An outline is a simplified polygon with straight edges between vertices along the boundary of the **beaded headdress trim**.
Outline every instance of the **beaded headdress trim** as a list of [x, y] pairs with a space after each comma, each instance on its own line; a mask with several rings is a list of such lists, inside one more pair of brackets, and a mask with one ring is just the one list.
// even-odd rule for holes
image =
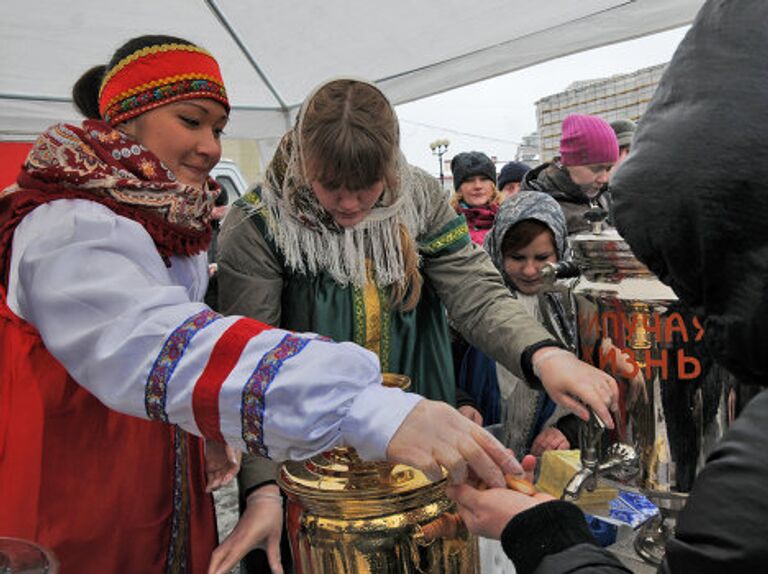
[[198, 98], [209, 98], [221, 102], [229, 112], [229, 105], [219, 66], [211, 54], [198, 46], [173, 43], [142, 48], [123, 59], [106, 73], [99, 91], [99, 108], [102, 119], [112, 127], [156, 107], [180, 100]]

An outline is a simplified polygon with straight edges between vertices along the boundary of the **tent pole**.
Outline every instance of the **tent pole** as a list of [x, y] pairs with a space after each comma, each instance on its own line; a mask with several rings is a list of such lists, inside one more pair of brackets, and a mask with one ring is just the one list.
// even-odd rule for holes
[[228, 19], [218, 6], [216, 0], [206, 0], [206, 3], [230, 36], [238, 46], [245, 57], [273, 95], [290, 124], [290, 115], [288, 106], [276, 89], [261, 69], [253, 55], [234, 29]]

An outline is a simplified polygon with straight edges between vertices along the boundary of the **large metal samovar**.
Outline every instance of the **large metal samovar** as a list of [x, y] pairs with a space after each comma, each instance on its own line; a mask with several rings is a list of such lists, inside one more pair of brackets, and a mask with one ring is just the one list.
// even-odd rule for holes
[[[445, 495], [445, 479], [433, 483], [419, 470], [405, 465], [362, 461], [352, 448], [339, 447], [302, 462], [288, 462], [282, 465], [278, 482], [288, 498], [286, 524], [297, 574], [470, 574], [478, 571], [479, 559], [477, 539], [469, 533], [457, 514], [455, 506]], [[393, 378], [385, 375], [385, 383]]]
[[730, 375], [707, 356], [702, 344], [703, 328], [699, 319], [680, 303], [671, 289], [660, 282], [634, 255], [615, 229], [601, 230], [599, 224], [590, 232], [571, 237], [574, 261], [581, 274], [571, 289], [578, 322], [578, 345], [580, 358], [614, 375], [620, 382], [621, 419], [610, 439], [631, 445], [639, 456], [640, 472], [635, 485], [660, 508], [660, 515], [644, 525], [635, 540], [636, 551], [649, 562], [659, 563], [663, 555], [665, 542], [672, 531], [677, 513], [682, 509], [696, 474], [708, 454], [727, 426], [727, 408], [723, 399]]

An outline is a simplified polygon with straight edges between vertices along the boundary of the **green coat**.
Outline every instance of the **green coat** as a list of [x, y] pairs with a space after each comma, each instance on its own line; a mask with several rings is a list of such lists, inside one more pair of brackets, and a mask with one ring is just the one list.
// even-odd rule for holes
[[340, 286], [323, 273], [316, 275], [299, 275], [284, 267], [282, 259], [267, 230], [265, 212], [256, 192], [233, 206], [222, 224], [218, 253], [220, 310], [226, 314], [241, 314], [284, 328], [315, 332], [338, 340], [355, 341], [379, 354], [383, 370], [409, 375], [413, 382], [413, 391], [454, 404], [455, 390], [446, 315], [467, 340], [524, 379], [520, 358], [526, 347], [552, 338], [510, 295], [485, 251], [471, 243], [464, 218], [456, 214], [435, 178], [414, 167], [412, 174], [428, 187], [426, 232], [416, 238], [424, 283], [421, 298], [415, 310], [407, 313], [386, 310], [387, 293]]

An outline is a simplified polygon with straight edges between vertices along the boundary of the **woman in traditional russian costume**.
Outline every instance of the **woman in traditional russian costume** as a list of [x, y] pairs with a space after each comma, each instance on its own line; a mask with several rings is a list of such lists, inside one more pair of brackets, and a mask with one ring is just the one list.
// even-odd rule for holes
[[[81, 125], [55, 125], [39, 137], [13, 186], [0, 195], [0, 534], [33, 540], [52, 550], [61, 562], [61, 574], [120, 572], [206, 572], [216, 543], [214, 508], [205, 486], [214, 487], [235, 470], [235, 450], [277, 459], [304, 458], [342, 443], [355, 447], [364, 458], [393, 460], [420, 467], [436, 478], [446, 466], [453, 480], [464, 480], [468, 466], [491, 483], [503, 485], [502, 471], [517, 467], [501, 445], [442, 403], [381, 386], [381, 369], [377, 355], [356, 345], [272, 328], [254, 319], [216, 314], [201, 302], [207, 287], [206, 249], [210, 240], [210, 214], [219, 190], [207, 175], [221, 155], [220, 139], [230, 108], [217, 62], [208, 52], [180, 38], [144, 35], [121, 46], [108, 65], [86, 71], [73, 90], [74, 101], [87, 118]], [[210, 571], [226, 570], [223, 552], [215, 554]], [[274, 506], [274, 500], [262, 496], [258, 503]], [[202, 436], [209, 445], [207, 468]]]

